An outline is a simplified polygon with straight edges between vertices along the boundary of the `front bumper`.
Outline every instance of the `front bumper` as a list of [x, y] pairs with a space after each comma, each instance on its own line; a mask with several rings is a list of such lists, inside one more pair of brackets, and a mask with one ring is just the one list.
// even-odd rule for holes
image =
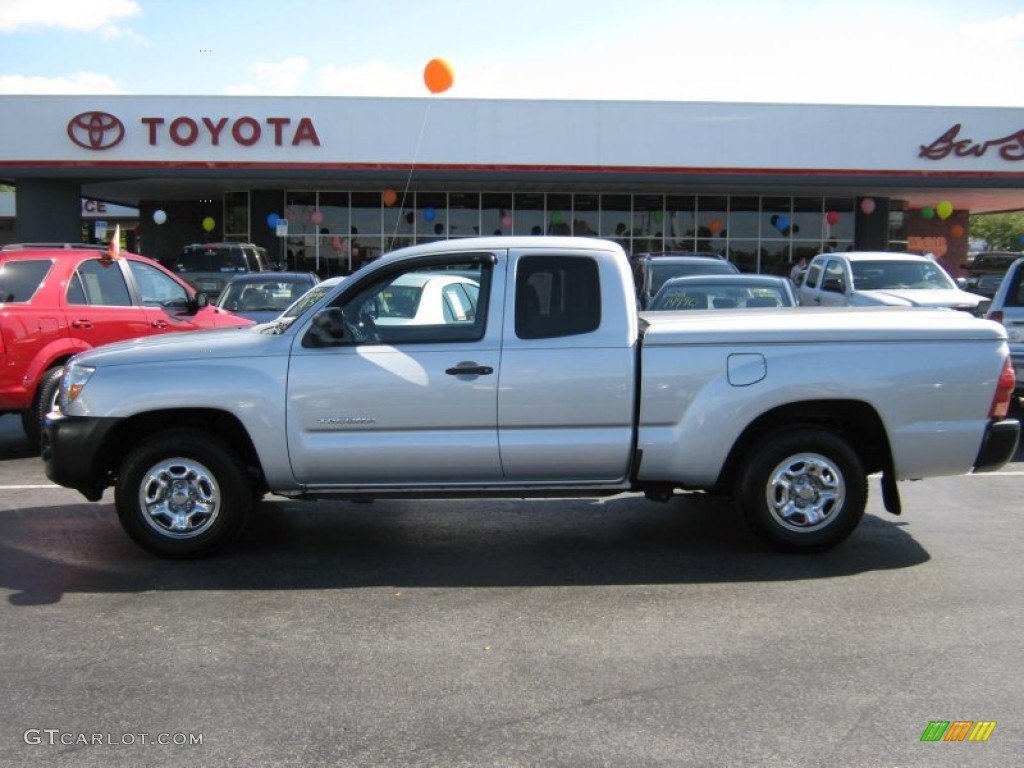
[[45, 420], [42, 442], [42, 455], [46, 476], [56, 484], [77, 490], [90, 501], [100, 500], [104, 488], [110, 485], [110, 477], [103, 459], [103, 446], [111, 430], [120, 423], [118, 419], [83, 417], [71, 417], [52, 412]]
[[979, 451], [975, 460], [973, 472], [985, 472], [997, 470], [1013, 458], [1020, 440], [1020, 422], [1015, 419], [1005, 419], [991, 422], [986, 429]]

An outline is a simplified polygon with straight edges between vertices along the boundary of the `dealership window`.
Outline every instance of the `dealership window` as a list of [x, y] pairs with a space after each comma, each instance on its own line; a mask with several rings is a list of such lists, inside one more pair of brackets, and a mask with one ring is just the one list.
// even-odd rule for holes
[[573, 202], [573, 217], [572, 222], [574, 235], [592, 237], [597, 237], [600, 227], [600, 197], [596, 194], [575, 194]]
[[448, 206], [449, 204], [448, 218], [449, 238], [479, 236], [481, 232], [480, 221], [480, 194], [475, 192], [453, 192], [449, 194]]
[[481, 197], [481, 212], [482, 234], [503, 235], [509, 235], [513, 233], [514, 220], [513, 197], [512, 193], [484, 193]]
[[[286, 192], [285, 214], [289, 219], [288, 266], [316, 271], [322, 275], [346, 274], [383, 253], [418, 242], [477, 235], [569, 234], [602, 237], [616, 241], [629, 253], [664, 250], [705, 251], [727, 256], [745, 272], [788, 273], [793, 260], [825, 251], [840, 251], [852, 249], [855, 222], [853, 197], [772, 197], [643, 193], [623, 194], [516, 192], [398, 192], [391, 206], [380, 190], [360, 191]], [[896, 212], [890, 238], [897, 243], [906, 229], [901, 210]]]
[[228, 242], [251, 242], [249, 212], [250, 208], [249, 191], [230, 191], [224, 193], [223, 202], [223, 232], [224, 240]]
[[629, 254], [632, 250], [630, 232], [631, 211], [632, 207], [631, 196], [625, 194], [601, 195], [601, 236], [611, 239], [620, 244]]
[[545, 210], [544, 201], [544, 195], [539, 193], [516, 193], [514, 197], [515, 216], [514, 229], [514, 235], [539, 235], [544, 233], [544, 219]]
[[695, 251], [696, 226], [695, 210], [696, 204], [696, 197], [692, 195], [667, 195], [665, 205], [665, 250]]
[[696, 251], [701, 252], [709, 252], [724, 255], [727, 249], [726, 235], [722, 233], [729, 231], [729, 201], [727, 197], [709, 196], [702, 196], [697, 197], [697, 234]]

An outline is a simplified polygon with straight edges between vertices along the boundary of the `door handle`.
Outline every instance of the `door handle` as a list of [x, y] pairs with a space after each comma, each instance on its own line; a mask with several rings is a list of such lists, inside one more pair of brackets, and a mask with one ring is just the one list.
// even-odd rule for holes
[[162, 320], [153, 320], [151, 323], [152, 327], [161, 329], [169, 327], [169, 322]]
[[93, 328], [92, 322], [86, 319], [77, 319], [72, 321], [71, 322], [71, 326], [75, 328], [85, 329], [89, 329]]
[[489, 366], [483, 366], [470, 363], [461, 363], [457, 366], [446, 369], [445, 374], [456, 376], [463, 375], [489, 375], [493, 373], [493, 368]]

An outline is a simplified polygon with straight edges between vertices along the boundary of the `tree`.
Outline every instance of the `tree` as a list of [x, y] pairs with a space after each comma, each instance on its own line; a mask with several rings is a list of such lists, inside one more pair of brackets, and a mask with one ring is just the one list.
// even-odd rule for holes
[[984, 240], [988, 249], [993, 250], [1003, 250], [1020, 251], [1024, 245], [1024, 212], [980, 214], [971, 215], [969, 219], [969, 233], [972, 239]]

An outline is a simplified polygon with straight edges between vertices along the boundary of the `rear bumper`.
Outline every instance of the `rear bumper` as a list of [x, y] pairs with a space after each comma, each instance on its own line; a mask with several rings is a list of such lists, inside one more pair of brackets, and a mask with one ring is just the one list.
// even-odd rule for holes
[[1020, 440], [1020, 422], [1015, 419], [1006, 419], [998, 421], [994, 421], [989, 424], [985, 432], [980, 449], [975, 460], [973, 472], [985, 472], [997, 470], [1013, 458]]

